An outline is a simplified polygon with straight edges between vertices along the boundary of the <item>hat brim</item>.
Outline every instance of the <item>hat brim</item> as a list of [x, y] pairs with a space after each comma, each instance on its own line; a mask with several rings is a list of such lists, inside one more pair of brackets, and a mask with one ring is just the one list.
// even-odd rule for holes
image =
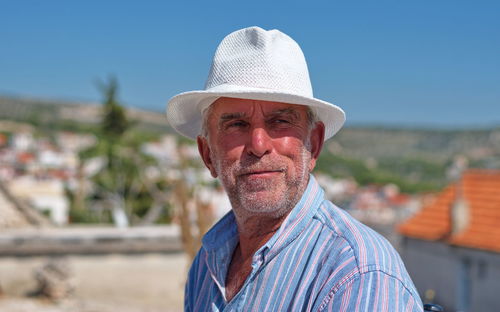
[[269, 101], [309, 106], [314, 110], [317, 116], [325, 124], [325, 141], [338, 132], [345, 122], [345, 113], [341, 108], [333, 104], [315, 98], [311, 98], [296, 94], [280, 92], [268, 89], [237, 86], [224, 84], [207, 90], [192, 91], [179, 94], [171, 98], [167, 105], [166, 113], [169, 124], [179, 133], [189, 138], [194, 139], [200, 134], [202, 123], [202, 111], [220, 97], [226, 97], [257, 100]]

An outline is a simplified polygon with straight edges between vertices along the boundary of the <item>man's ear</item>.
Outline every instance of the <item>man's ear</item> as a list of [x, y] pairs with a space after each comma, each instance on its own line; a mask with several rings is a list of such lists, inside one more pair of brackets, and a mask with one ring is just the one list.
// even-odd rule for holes
[[314, 168], [317, 160], [323, 147], [324, 142], [325, 128], [323, 122], [317, 122], [315, 126], [311, 131], [310, 136], [310, 145], [311, 159], [309, 167], [311, 173]]
[[212, 162], [209, 144], [208, 145], [208, 141], [205, 137], [199, 136], [197, 138], [198, 151], [205, 165], [209, 170], [212, 176], [212, 177], [217, 178], [217, 173], [215, 169], [215, 167]]

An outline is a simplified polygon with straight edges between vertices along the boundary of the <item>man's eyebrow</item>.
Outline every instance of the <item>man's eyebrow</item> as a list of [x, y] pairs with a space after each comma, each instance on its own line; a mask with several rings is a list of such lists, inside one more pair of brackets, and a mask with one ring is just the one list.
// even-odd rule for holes
[[[300, 116], [297, 110], [292, 108], [282, 108], [284, 109], [279, 109], [272, 111], [267, 114], [270, 117], [274, 117], [282, 115], [290, 115], [297, 120]], [[236, 119], [245, 118], [246, 118], [247, 115], [243, 112], [237, 112], [233, 113], [225, 113], [220, 116], [219, 120], [219, 124], [222, 124], [228, 121]]]
[[219, 122], [224, 122], [230, 120], [241, 118], [243, 118], [247, 115], [245, 113], [241, 112], [237, 112], [235, 113], [226, 113], [221, 115], [219, 120], [221, 121]]
[[281, 109], [275, 110], [267, 114], [273, 117], [281, 115], [291, 115], [295, 118], [298, 119], [300, 116], [297, 110], [292, 108], [285, 108]]
[[234, 113], [225, 113], [221, 115], [218, 122], [218, 126], [219, 128], [222, 127], [223, 124], [231, 120], [233, 120], [243, 118], [247, 115], [246, 114], [242, 112], [238, 112]]

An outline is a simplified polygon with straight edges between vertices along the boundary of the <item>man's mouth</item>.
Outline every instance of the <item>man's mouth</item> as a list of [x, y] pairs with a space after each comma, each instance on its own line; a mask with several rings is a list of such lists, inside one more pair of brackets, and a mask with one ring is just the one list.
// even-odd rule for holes
[[278, 169], [274, 170], [259, 170], [249, 171], [241, 174], [240, 176], [245, 177], [270, 177], [283, 172], [283, 170], [281, 169]]

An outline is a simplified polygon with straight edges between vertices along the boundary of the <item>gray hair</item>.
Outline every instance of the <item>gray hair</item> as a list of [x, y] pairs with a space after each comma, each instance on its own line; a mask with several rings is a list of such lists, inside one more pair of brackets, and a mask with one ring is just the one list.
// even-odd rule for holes
[[[210, 105], [202, 111], [202, 125], [200, 133], [201, 136], [208, 139], [208, 119], [212, 112], [214, 105]], [[313, 129], [317, 122], [320, 121], [319, 118], [314, 110], [309, 106], [307, 106], [307, 119], [309, 130]]]

